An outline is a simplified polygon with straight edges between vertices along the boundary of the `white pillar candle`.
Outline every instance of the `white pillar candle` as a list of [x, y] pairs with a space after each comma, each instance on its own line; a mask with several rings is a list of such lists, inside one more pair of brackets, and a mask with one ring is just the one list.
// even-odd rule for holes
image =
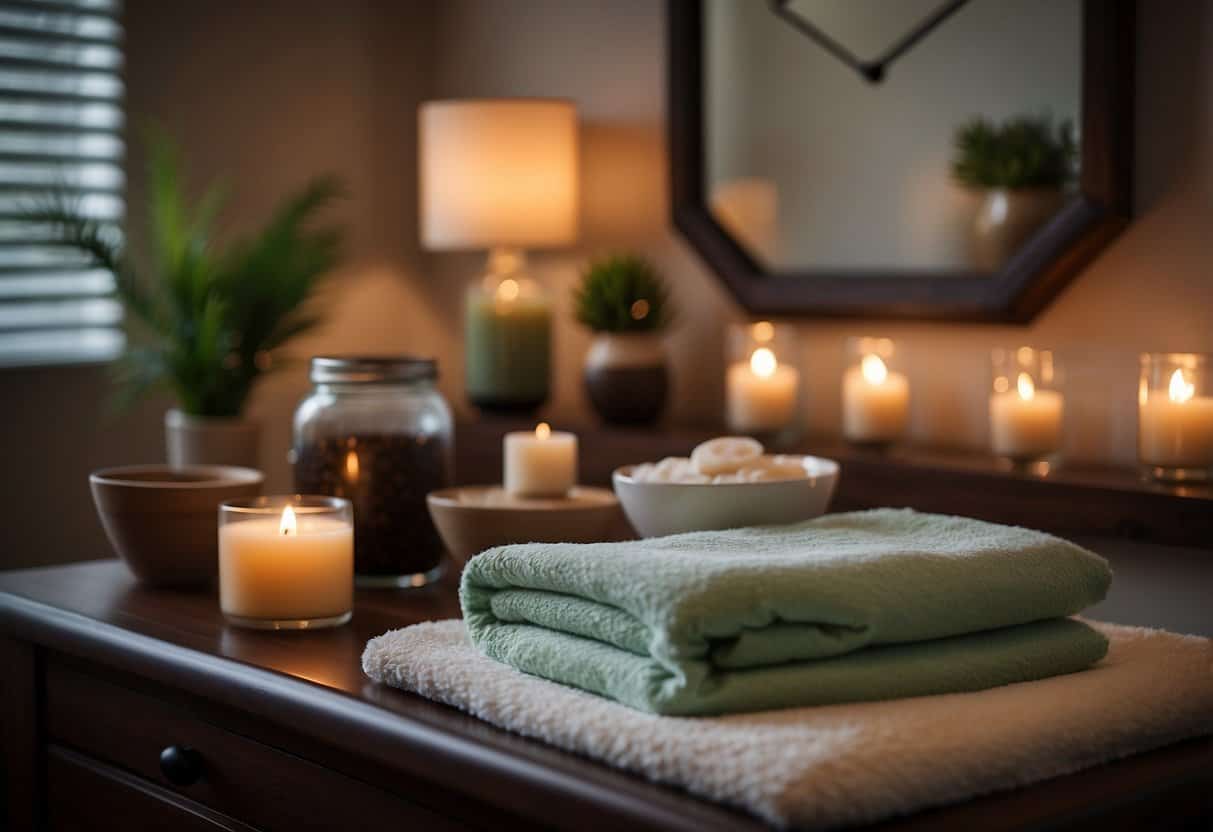
[[765, 346], [754, 350], [748, 362], [737, 362], [729, 366], [726, 376], [726, 421], [731, 430], [743, 433], [779, 431], [794, 421], [799, 383], [799, 371], [794, 367], [779, 363], [773, 351]]
[[886, 442], [894, 440], [904, 433], [908, 415], [909, 383], [903, 374], [889, 370], [880, 357], [874, 354], [864, 355], [859, 365], [850, 367], [845, 371], [843, 381], [843, 432], [846, 439], [855, 442]]
[[1195, 385], [1187, 381], [1181, 369], [1176, 369], [1171, 377], [1167, 392], [1153, 392], [1139, 400], [1139, 455], [1141, 462], [1147, 465], [1171, 468], [1213, 468], [1213, 398], [1195, 396]]
[[225, 615], [256, 621], [307, 621], [343, 616], [351, 611], [353, 599], [353, 529], [350, 523], [333, 517], [298, 515], [288, 504], [280, 517], [267, 517], [226, 523], [219, 528], [220, 604]]
[[566, 432], [552, 432], [546, 423], [539, 423], [534, 432], [524, 431], [507, 433], [504, 438], [504, 485], [507, 492], [522, 497], [561, 497], [566, 495], [576, 482], [578, 445], [576, 435]]
[[1049, 390], [1037, 390], [1029, 374], [1021, 372], [1017, 378], [1016, 389], [992, 393], [989, 404], [989, 412], [992, 450], [995, 454], [1017, 460], [1026, 461], [1044, 458], [1060, 449], [1064, 399], [1060, 392]]

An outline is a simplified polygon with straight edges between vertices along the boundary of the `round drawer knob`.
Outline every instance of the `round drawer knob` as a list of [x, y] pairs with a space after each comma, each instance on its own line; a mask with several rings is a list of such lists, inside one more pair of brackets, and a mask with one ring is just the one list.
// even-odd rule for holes
[[198, 752], [186, 746], [170, 745], [162, 750], [159, 759], [161, 772], [168, 781], [179, 786], [188, 786], [198, 781], [202, 774], [202, 759]]

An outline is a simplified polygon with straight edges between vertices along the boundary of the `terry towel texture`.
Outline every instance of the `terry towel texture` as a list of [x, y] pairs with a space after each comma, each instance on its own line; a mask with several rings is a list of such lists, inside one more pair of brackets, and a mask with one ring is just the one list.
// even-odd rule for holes
[[798, 525], [685, 534], [660, 539], [596, 544], [524, 544], [491, 549], [469, 562], [461, 584], [462, 609], [471, 641], [487, 655], [529, 673], [594, 692], [653, 713], [698, 715], [975, 690], [1080, 670], [1101, 659], [1107, 648], [1106, 638], [1083, 623], [1065, 618], [1103, 599], [1112, 576], [1105, 560], [1071, 543], [1043, 533], [963, 518], [882, 509], [827, 516]]
[[492, 724], [745, 810], [778, 825], [825, 829], [871, 821], [1038, 781], [1189, 737], [1213, 732], [1213, 645], [1209, 640], [1142, 629], [1092, 624], [1112, 641], [1106, 660], [1085, 672], [971, 693], [700, 718], [649, 715], [590, 694], [524, 674], [480, 654], [468, 641], [461, 621], [420, 624], [372, 639], [363, 656], [363, 668], [372, 679], [457, 707]]

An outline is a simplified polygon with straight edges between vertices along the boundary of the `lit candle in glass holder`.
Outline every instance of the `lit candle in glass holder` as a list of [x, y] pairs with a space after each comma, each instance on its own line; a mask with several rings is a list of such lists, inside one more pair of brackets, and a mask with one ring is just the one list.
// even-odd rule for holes
[[225, 502], [220, 506], [218, 531], [220, 602], [225, 619], [236, 625], [264, 629], [314, 629], [341, 625], [350, 619], [353, 602], [353, 568], [354, 534], [350, 501], [326, 496], [294, 496], [290, 497], [266, 497]]
[[1017, 349], [995, 348], [992, 353], [993, 388], [989, 401], [991, 448], [994, 453], [1017, 464], [1029, 464], [1045, 460], [1059, 451], [1061, 446], [1064, 406], [1059, 365], [1051, 351], [1022, 347]]
[[1213, 474], [1213, 382], [1210, 378], [1210, 356], [1198, 354], [1166, 353], [1142, 355], [1139, 394], [1138, 454], [1140, 462], [1150, 475], [1163, 480], [1208, 480]]
[[776, 327], [772, 322], [763, 321], [752, 324], [730, 327], [730, 361], [726, 376], [726, 423], [731, 431], [749, 434], [776, 434], [792, 426], [796, 417], [799, 388], [799, 370], [787, 361], [795, 353], [793, 335], [788, 327]]
[[909, 383], [907, 377], [892, 367], [896, 354], [894, 342], [889, 338], [847, 338], [848, 366], [843, 375], [842, 391], [843, 433], [847, 440], [858, 443], [881, 444], [892, 442], [903, 435], [907, 424], [909, 401]]

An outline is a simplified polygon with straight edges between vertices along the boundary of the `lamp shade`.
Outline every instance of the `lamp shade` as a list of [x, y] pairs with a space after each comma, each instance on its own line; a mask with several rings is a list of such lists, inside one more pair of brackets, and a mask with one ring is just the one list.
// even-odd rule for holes
[[419, 109], [420, 236], [423, 246], [436, 250], [502, 247], [538, 248], [565, 245], [574, 241], [577, 233], [577, 136], [576, 111], [571, 101], [548, 99], [480, 99], [425, 102]]

